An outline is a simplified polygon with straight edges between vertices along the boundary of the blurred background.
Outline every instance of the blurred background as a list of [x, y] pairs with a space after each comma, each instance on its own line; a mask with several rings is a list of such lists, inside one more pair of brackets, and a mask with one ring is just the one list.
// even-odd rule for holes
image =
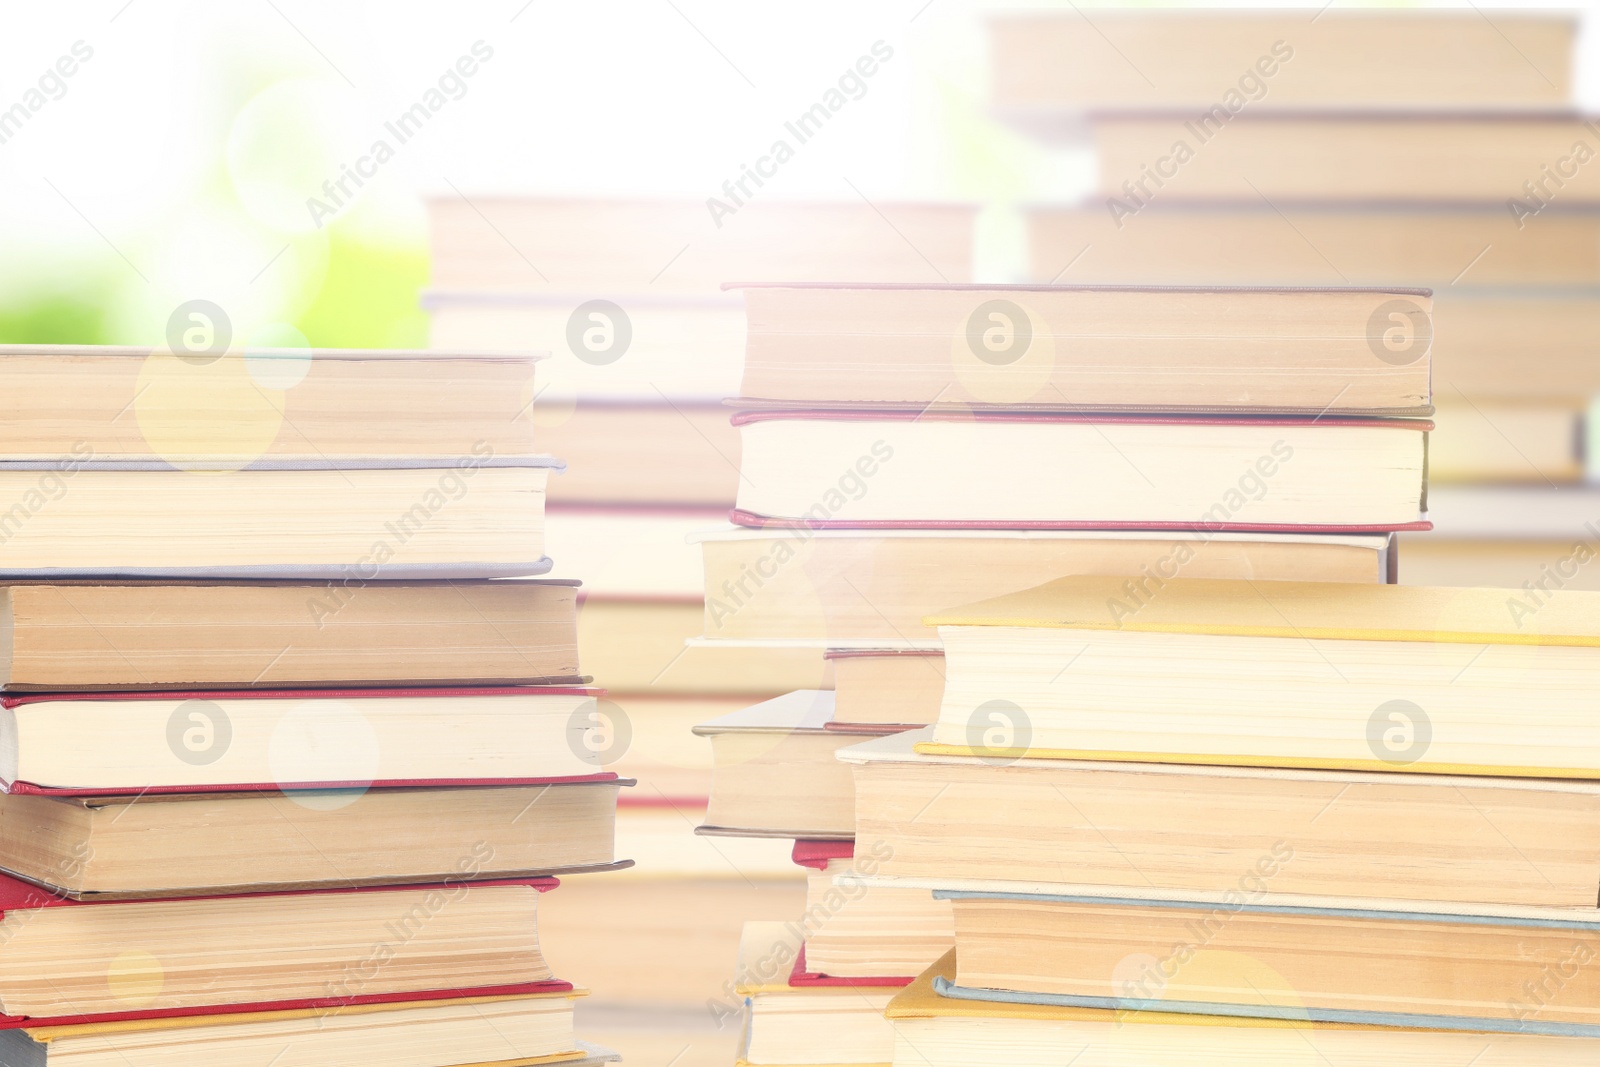
[[[1591, 490], [1590, 398], [1600, 393], [1600, 194], [1573, 141], [1600, 153], [1600, 130], [1576, 117], [1600, 109], [1600, 38], [1585, 5], [1540, 4], [1526, 11], [1570, 17], [1529, 24], [1515, 5], [1385, 5], [1396, 20], [1434, 6], [1479, 20], [1505, 99], [1474, 98], [1474, 70], [1405, 98], [1361, 98], [1360, 87], [1405, 80], [1324, 77], [1316, 42], [1357, 5], [1275, 3], [1303, 59], [1244, 87], [1240, 121], [1332, 116], [1341, 106], [1407, 116], [1422, 139], [1489, 111], [1510, 131], [1481, 176], [1460, 169], [1400, 190], [1342, 191], [1340, 174], [1322, 172], [1297, 196], [1293, 167], [1221, 175], [1198, 169], [1131, 194], [1144, 160], [1139, 122], [1099, 123], [1093, 111], [1198, 113], [1230, 90], [1273, 45], [1180, 29], [1142, 38], [1118, 18], [1154, 5], [919, 0], [781, 5], [684, 0], [361, 3], [354, 0], [113, 1], [9, 7], [0, 53], [0, 342], [160, 345], [180, 304], [207, 299], [226, 311], [238, 346], [549, 349], [536, 411], [550, 449], [572, 466], [551, 492], [550, 549], [560, 574], [585, 579], [580, 656], [628, 725], [617, 766], [640, 779], [620, 818], [618, 854], [640, 860], [630, 877], [573, 880], [546, 901], [547, 952], [558, 972], [571, 959], [595, 990], [579, 1027], [643, 1064], [732, 1063], [739, 1035], [724, 1009], [740, 922], [799, 915], [805, 883], [784, 842], [695, 837], [710, 786], [710, 746], [689, 727], [781, 692], [831, 684], [815, 650], [686, 647], [701, 630], [703, 583], [695, 532], [721, 525], [737, 484], [737, 444], [719, 400], [738, 392], [744, 311], [721, 281], [796, 280], [1428, 285], [1441, 292], [1435, 327], [1434, 532], [1401, 543], [1401, 582], [1600, 589], [1600, 495]], [[1433, 32], [1425, 21], [1370, 36], [1373, 64], [1404, 63], [1406, 34]], [[1112, 199], [1137, 210], [1119, 223]]]

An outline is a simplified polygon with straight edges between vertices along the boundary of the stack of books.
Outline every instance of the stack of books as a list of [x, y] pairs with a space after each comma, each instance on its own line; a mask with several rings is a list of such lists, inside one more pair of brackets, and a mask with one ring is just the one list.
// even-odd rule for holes
[[1438, 429], [1429, 443], [1436, 533], [1402, 538], [1402, 577], [1407, 583], [1600, 588], [1600, 574], [1570, 564], [1575, 541], [1591, 554], [1600, 544], [1585, 522], [1600, 512], [1600, 497], [1583, 486], [1592, 456], [1589, 409], [1600, 385], [1600, 212], [1600, 126], [1574, 109], [1575, 14], [1555, 12], [1353, 10], [1336, 8], [1298, 11], [1109, 11], [1009, 16], [993, 22], [994, 100], [1003, 115], [1050, 142], [1090, 140], [1098, 158], [1098, 190], [1085, 203], [1029, 209], [1030, 275], [1041, 280], [1128, 284], [1419, 285], [1436, 289], [1434, 349]]
[[[1600, 593], [1556, 592], [1534, 620], [1513, 621], [1501, 590], [1176, 578], [1134, 620], [1112, 618], [1116, 578], [1077, 576], [934, 615], [948, 649], [947, 685], [938, 723], [921, 733], [874, 740], [841, 753], [856, 768], [858, 850], [881, 857], [874, 883], [929, 890], [954, 906], [955, 949], [889, 1004], [896, 1066], [972, 1067], [993, 1062], [1191, 1064], [1312, 1062], [1347, 1067], [1398, 1063], [1577, 1064], [1600, 1050], [1600, 990], [1589, 971], [1600, 926], [1600, 876], [1590, 842], [1600, 825], [1600, 767], [1589, 681], [1600, 668]], [[1027, 729], [1004, 748], [982, 740], [999, 708]]]
[[585, 687], [575, 651], [577, 583], [524, 578], [549, 570], [541, 545], [544, 482], [557, 463], [536, 453], [521, 397], [532, 393], [533, 360], [401, 352], [11, 347], [0, 350], [8, 417], [0, 427], [0, 567], [5, 653], [0, 688], [0, 1059], [13, 1064], [472, 1064], [595, 1063], [612, 1056], [575, 1038], [572, 984], [556, 979], [539, 948], [538, 901], [564, 874], [617, 869], [612, 836], [620, 777], [602, 766], [593, 727], [600, 691]]
[[586, 664], [608, 683], [608, 717], [619, 724], [618, 768], [641, 782], [624, 800], [620, 837], [645, 870], [677, 876], [789, 871], [786, 857], [770, 849], [694, 841], [687, 831], [702, 818], [710, 788], [710, 764], [687, 730], [698, 722], [795, 689], [831, 686], [829, 664], [805, 650], [685, 648], [700, 631], [704, 608], [698, 548], [689, 535], [725, 519], [737, 496], [740, 442], [723, 401], [738, 391], [745, 327], [739, 296], [720, 289], [725, 278], [969, 279], [975, 207], [955, 204], [743, 202], [729, 215], [710, 214], [704, 200], [457, 196], [431, 202], [432, 288], [422, 299], [431, 316], [432, 344], [445, 350], [537, 347], [548, 351], [533, 412], [543, 440], [574, 469], [550, 483], [549, 534], [558, 574], [583, 577], [579, 646]]
[[[713, 791], [704, 836], [793, 838], [793, 860], [813, 872], [806, 910], [798, 923], [749, 927], [731, 994], [749, 998], [748, 1064], [889, 1063], [896, 1038], [883, 1014], [891, 997], [950, 947], [952, 912], [923, 887], [884, 880], [900, 853], [880, 850], [874, 826], [884, 799], [866, 790], [855, 752], [909, 751], [918, 730], [948, 715], [954, 649], [931, 618], [950, 604], [1012, 593], [1066, 575], [1094, 575], [1106, 593], [1096, 610], [1134, 623], [1179, 580], [1261, 579], [1375, 586], [1388, 581], [1393, 531], [1426, 527], [1421, 518], [1430, 369], [1425, 347], [1396, 360], [1370, 327], [1380, 309], [1405, 301], [1428, 324], [1427, 291], [1354, 289], [1193, 289], [791, 284], [744, 286], [750, 334], [738, 425], [743, 453], [735, 527], [706, 535], [706, 643], [822, 649], [836, 666], [835, 692], [799, 691], [702, 725], [714, 753]], [[1028, 716], [1012, 701], [985, 701], [963, 729], [985, 752], [1031, 748]], [[1055, 660], [1051, 675], [1077, 685], [1070, 654]]]

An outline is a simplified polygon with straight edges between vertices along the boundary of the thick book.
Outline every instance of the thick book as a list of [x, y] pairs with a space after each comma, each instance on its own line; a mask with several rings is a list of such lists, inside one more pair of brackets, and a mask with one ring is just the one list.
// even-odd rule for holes
[[1248, 1016], [1428, 1028], [1600, 1037], [1600, 982], [1590, 974], [1591, 943], [1600, 931], [1600, 910], [1576, 911], [1566, 920], [1287, 906], [1261, 902], [1246, 892], [1235, 908], [1209, 902], [1141, 899], [1137, 892], [1105, 898], [957, 892], [939, 893], [954, 906], [957, 970], [950, 983], [976, 998], [1028, 995], [1038, 1001], [1127, 1011], [1150, 1010], [1221, 1016]]
[[[1222, 116], [1204, 112], [1127, 112], [1097, 115], [1093, 124], [1102, 193], [1129, 225], [1150, 200], [1242, 200], [1418, 203], [1484, 201], [1502, 204], [1509, 234], [1520, 219], [1538, 214], [1548, 199], [1570, 205], [1600, 203], [1600, 177], [1584, 166], [1600, 140], [1593, 117], [1552, 109], [1522, 113], [1402, 112], [1261, 112]], [[1158, 187], [1148, 175], [1170, 174]]]
[[871, 883], [880, 859], [868, 853], [856, 858], [851, 841], [796, 840], [791, 856], [807, 872], [806, 906], [799, 924], [805, 938], [790, 984], [815, 984], [827, 980], [900, 987], [949, 950], [955, 940], [951, 903], [919, 888], [905, 888]]
[[0, 786], [11, 792], [85, 796], [273, 789], [366, 788], [376, 785], [452, 785], [532, 783], [601, 778], [598, 708], [603, 690], [528, 686], [455, 688], [56, 693], [0, 696]]
[[209, 322], [202, 308], [169, 347], [147, 348], [64, 345], [0, 345], [0, 379], [6, 396], [6, 418], [0, 426], [0, 455], [12, 459], [154, 459], [180, 466], [205, 460], [321, 460], [327, 456], [413, 458], [527, 457], [535, 455], [532, 405], [536, 356], [529, 353], [336, 349], [279, 349], [233, 346], [225, 324]]
[[[718, 529], [698, 536], [704, 559], [704, 612], [693, 631], [715, 641], [753, 641], [829, 648], [894, 649], [917, 643], [937, 651], [937, 631], [922, 618], [952, 605], [1027, 588], [1066, 574], [1124, 575], [1133, 596], [1174, 575], [1369, 582], [1392, 580], [1391, 537], [1382, 534], [1244, 533], [1222, 531], [923, 529], [797, 529], [774, 527]], [[1257, 472], [1241, 474], [1240, 497], [1223, 502], [1225, 509], [1263, 491], [1264, 480]], [[626, 688], [614, 675], [594, 668], [618, 690]], [[737, 649], [718, 652], [729, 658]]]
[[1167, 106], [1199, 111], [1219, 105], [1229, 110], [1329, 106], [1441, 108], [1562, 106], [1572, 93], [1576, 19], [1568, 14], [1421, 10], [1333, 10], [1079, 10], [1004, 14], [989, 21], [994, 104], [1008, 114], [1031, 115], [1125, 107]]
[[[892, 734], [841, 750], [839, 758], [855, 767], [856, 852], [883, 855], [878, 876], [930, 887], [1104, 894], [1104, 887], [1137, 888], [1143, 893], [1222, 900], [1245, 881], [1271, 900], [1369, 907], [1417, 908], [1417, 902], [1462, 914], [1526, 907], [1537, 917], [1559, 917], [1569, 909], [1593, 909], [1600, 894], [1600, 867], [1591, 844], [1600, 828], [1600, 782], [1045, 759], [925, 755], [915, 751], [927, 732]], [[1018, 721], [996, 706], [988, 719], [991, 737], [999, 738]], [[1270, 878], [1259, 878], [1258, 864], [1276, 867]]]
[[846, 839], [854, 832], [854, 794], [849, 767], [835, 759], [835, 752], [860, 740], [859, 736], [826, 729], [833, 714], [833, 692], [801, 689], [694, 727], [694, 734], [710, 739], [714, 759], [712, 789], [705, 822], [695, 832], [706, 835]]
[[629, 866], [616, 858], [614, 835], [618, 792], [630, 782], [619, 779], [497, 786], [346, 789], [71, 797], [19, 794], [0, 796], [0, 869], [65, 897], [117, 899], [431, 882], [464, 876], [499, 878], [558, 875]]
[[7, 637], [0, 663], [0, 687], [8, 691], [336, 687], [375, 685], [581, 683], [576, 650], [577, 581], [377, 581], [382, 572], [358, 571], [327, 581], [18, 581], [1, 586], [0, 619]]
[[1417, 415], [1429, 412], [1430, 291], [1413, 289], [1229, 289], [1035, 285], [742, 285], [750, 326], [741, 403], [746, 406], [831, 407], [899, 405], [917, 413], [928, 407], [1023, 409], [1075, 413], [1106, 411]]
[[44, 1026], [28, 1025], [0, 1031], [0, 1061], [11, 1067], [144, 1067], [195, 1062], [217, 1067], [255, 1067], [268, 1062], [285, 1067], [332, 1063], [362, 1067], [526, 1067], [545, 1064], [578, 1067], [604, 1062], [601, 1051], [577, 1041], [573, 1031], [573, 1002], [583, 991], [571, 990], [522, 995], [398, 1001], [334, 1007], [290, 1009]]
[[[1600, 779], [1600, 734], [1590, 694], [1600, 680], [1600, 593], [1555, 589], [1531, 606], [1514, 590], [1176, 578], [1134, 601], [1116, 578], [1079, 576], [942, 612], [926, 620], [939, 627], [946, 654], [946, 684], [939, 720], [922, 751], [946, 754], [1284, 767], [1327, 767], [1391, 772]], [[1010, 729], [994, 732], [994, 717], [1011, 719]]]
[[43, 1025], [226, 1011], [331, 1006], [428, 993], [445, 996], [550, 991], [551, 974], [539, 948], [536, 919], [539, 893], [556, 887], [553, 878], [474, 882], [466, 875], [431, 886], [381, 887], [145, 901], [75, 901], [0, 875], [0, 931], [7, 949], [0, 961], [0, 1026]]
[[1244, 418], [1137, 415], [1082, 415], [985, 412], [834, 412], [830, 411], [746, 412], [736, 417], [743, 439], [742, 475], [733, 522], [743, 525], [794, 528], [1153, 529], [1195, 531], [1370, 533], [1425, 528], [1426, 420]]
[[1129, 1011], [1035, 1003], [1030, 998], [976, 999], [952, 984], [960, 954], [953, 951], [891, 1000], [886, 1012], [895, 1029], [896, 1048], [921, 1067], [972, 1067], [979, 1063], [1077, 1064], [1083, 1067], [1138, 1064], [1142, 1067], [1221, 1067], [1313, 1063], [1326, 1067], [1390, 1067], [1402, 1063], [1457, 1064], [1479, 1067], [1578, 1067], [1593, 1060], [1593, 1039], [1528, 1033], [1491, 1033], [1314, 1022], [1303, 1016], [1292, 1019], [1193, 1015], [1163, 1010]]
[[482, 452], [458, 458], [332, 458], [205, 461], [176, 467], [163, 460], [110, 460], [75, 454], [51, 460], [0, 460], [0, 577], [266, 577], [336, 579], [352, 573], [385, 578], [479, 578], [536, 575], [550, 569], [542, 547], [544, 495], [548, 476], [561, 465], [548, 457], [501, 457]]

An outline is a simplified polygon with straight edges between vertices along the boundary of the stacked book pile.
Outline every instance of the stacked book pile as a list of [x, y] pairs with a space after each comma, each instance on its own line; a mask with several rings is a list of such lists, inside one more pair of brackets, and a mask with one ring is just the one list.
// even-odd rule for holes
[[[1591, 1063], [1600, 1045], [1600, 989], [1592, 975], [1600, 883], [1592, 841], [1600, 823], [1600, 777], [1590, 673], [1600, 669], [1600, 593], [1557, 592], [1531, 625], [1511, 620], [1501, 590], [1176, 578], [1134, 619], [1113, 619], [1116, 578], [1078, 576], [934, 615], [948, 650], [947, 685], [938, 723], [922, 733], [875, 740], [841, 753], [856, 768], [858, 849], [883, 857], [873, 881], [891, 889], [925, 888], [954, 907], [955, 949], [889, 1004], [895, 1067], [966, 1067], [999, 1062], [1166, 1065], [1316, 1063], [1339, 1067], [1421, 1063], [1545, 1065]], [[973, 743], [998, 708], [1027, 728], [1006, 748]]]
[[546, 444], [574, 469], [550, 483], [549, 535], [559, 575], [583, 576], [579, 644], [585, 663], [608, 683], [616, 765], [642, 783], [625, 798], [620, 836], [645, 871], [726, 878], [735, 872], [787, 872], [787, 858], [772, 850], [692, 841], [687, 830], [701, 820], [711, 785], [707, 756], [687, 731], [693, 724], [794, 689], [828, 687], [830, 671], [817, 654], [791, 649], [688, 650], [686, 640], [699, 634], [704, 607], [698, 550], [688, 535], [724, 519], [737, 494], [740, 444], [723, 401], [737, 392], [744, 347], [744, 317], [738, 296], [719, 288], [724, 277], [966, 280], [971, 274], [973, 208], [965, 205], [744, 202], [727, 216], [709, 214], [705, 201], [473, 196], [432, 202], [433, 275], [424, 302], [430, 313], [433, 344], [450, 351], [533, 347], [548, 350], [534, 413]]
[[[1429, 370], [1426, 349], [1395, 361], [1370, 329], [1377, 310], [1404, 300], [1428, 323], [1429, 293], [1415, 290], [1191, 289], [794, 284], [743, 286], [750, 331], [738, 425], [743, 445], [736, 527], [705, 535], [706, 643], [823, 649], [836, 667], [835, 692], [799, 691], [702, 725], [714, 752], [713, 794], [703, 835], [793, 838], [793, 860], [812, 872], [806, 911], [797, 922], [749, 925], [725, 1008], [749, 1001], [747, 1064], [885, 1064], [898, 1054], [886, 1010], [962, 934], [949, 903], [902, 874], [906, 842], [878, 833], [879, 819], [915, 819], [919, 812], [869, 790], [861, 753], [891, 752], [941, 765], [1014, 759], [1047, 738], [1031, 725], [1026, 702], [1006, 697], [969, 706], [958, 731], [963, 753], [922, 756], [913, 751], [927, 725], [951, 719], [954, 652], [936, 618], [947, 605], [1008, 594], [1069, 575], [1090, 575], [1104, 594], [1096, 610], [1134, 623], [1180, 581], [1272, 580], [1374, 587], [1388, 580], [1393, 531], [1421, 528]], [[1044, 683], [1076, 686], [1070, 653], [1055, 660]], [[992, 791], [1000, 811], [1011, 811], [998, 777], [957, 804]], [[970, 843], [977, 858], [999, 855], [996, 844]], [[970, 1063], [997, 1062], [989, 1049]]]
[[1072, 282], [1133, 284], [1418, 285], [1436, 289], [1434, 352], [1438, 427], [1429, 447], [1437, 533], [1403, 538], [1403, 581], [1424, 584], [1600, 588], [1600, 572], [1581, 566], [1600, 546], [1587, 521], [1600, 511], [1600, 499], [1582, 487], [1589, 458], [1589, 406], [1600, 385], [1600, 126], [1574, 109], [1574, 14], [1480, 10], [1362, 11], [1335, 8], [1294, 12], [1199, 11], [1043, 13], [1002, 18], [993, 24], [994, 101], [1001, 113], [1050, 142], [1090, 140], [1098, 158], [1098, 190], [1086, 203], [1029, 210], [1031, 277]]
[[539, 948], [538, 901], [565, 874], [619, 868], [612, 840], [620, 778], [600, 765], [591, 736], [599, 692], [585, 687], [576, 656], [576, 582], [517, 579], [549, 570], [542, 548], [544, 482], [557, 464], [536, 452], [522, 399], [532, 391], [533, 360], [402, 352], [225, 350], [211, 329], [183, 333], [170, 349], [7, 347], [0, 354], [8, 417], [0, 425], [0, 564], [5, 651], [0, 696], [0, 1059], [9, 1064], [412, 1065], [595, 1063], [612, 1056], [575, 1038], [572, 985], [555, 977]]

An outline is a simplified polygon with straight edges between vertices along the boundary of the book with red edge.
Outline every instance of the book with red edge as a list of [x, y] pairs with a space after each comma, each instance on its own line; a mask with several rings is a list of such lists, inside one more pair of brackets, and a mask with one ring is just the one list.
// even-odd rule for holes
[[810, 970], [806, 962], [806, 946], [802, 943], [799, 947], [794, 965], [787, 983], [793, 988], [903, 988], [913, 981], [913, 977], [883, 976], [849, 977], [835, 977]]
[[1433, 425], [1426, 419], [1331, 417], [1315, 418], [1124, 414], [1101, 415], [983, 410], [876, 411], [747, 410], [732, 417], [742, 436], [740, 493], [729, 520], [740, 526], [803, 529], [890, 529], [1137, 530], [1325, 534], [1426, 531], [1426, 433]]
[[[594, 749], [584, 743], [586, 731], [599, 727], [592, 708], [605, 690], [584, 687], [486, 686], [454, 687], [50, 692], [0, 695], [0, 713], [13, 743], [0, 750], [0, 782], [6, 793], [71, 797], [391, 787], [521, 785], [617, 781], [617, 774], [601, 769]], [[448, 728], [452, 743], [441, 747], [436, 737]]]
[[[137, 1007], [124, 1010], [39, 1014], [0, 1012], [0, 1029], [57, 1026], [268, 1011], [315, 1009], [335, 1010], [352, 1005], [457, 999], [465, 997], [542, 994], [573, 991], [571, 982], [548, 978], [517, 982], [487, 983], [483, 985], [261, 1000], [234, 1000], [170, 1007]], [[543, 894], [560, 886], [556, 878], [491, 879], [476, 881], [467, 878], [424, 885], [356, 887], [239, 894], [227, 897], [191, 896], [157, 902], [139, 901], [75, 900], [0, 873], [0, 925], [13, 952], [24, 947], [22, 938], [43, 925], [26, 917], [32, 912], [117, 907], [148, 909], [224, 900], [230, 908], [238, 908], [240, 901], [388, 893], [449, 893], [501, 887], [526, 887]], [[146, 950], [132, 948], [117, 957], [116, 943], [104, 950], [115, 957], [111, 971], [112, 998], [137, 1003], [141, 986], [162, 987], [157, 977], [173, 972]], [[131, 953], [149, 961], [143, 971], [133, 959], [134, 969], [125, 975], [113, 969]], [[10, 999], [16, 978], [6, 979], [0, 966], [0, 994]], [[111, 940], [115, 933], [102, 924], [93, 932], [96, 940]], [[118, 976], [132, 991], [125, 997], [114, 996]], [[403, 910], [393, 917], [401, 925], [413, 918]], [[28, 974], [28, 982], [44, 981], [40, 975]], [[67, 993], [52, 985], [51, 992], [63, 997]], [[193, 926], [185, 909], [185, 924]]]

